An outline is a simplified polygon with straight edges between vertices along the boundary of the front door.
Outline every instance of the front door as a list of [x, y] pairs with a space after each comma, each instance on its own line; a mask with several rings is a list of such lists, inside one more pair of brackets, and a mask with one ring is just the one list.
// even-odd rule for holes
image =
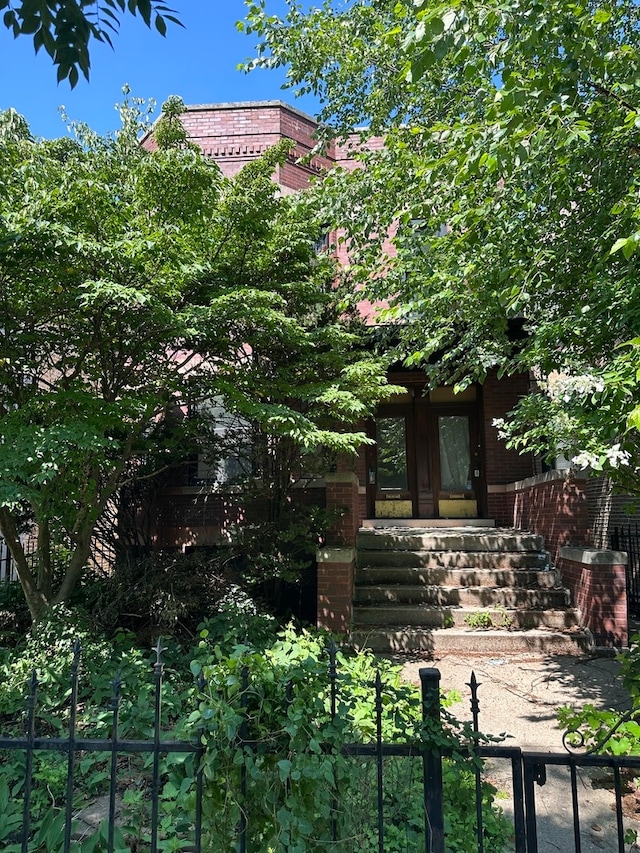
[[476, 402], [451, 403], [446, 395], [435, 393], [429, 397], [407, 392], [398, 402], [380, 406], [370, 433], [376, 444], [369, 448], [367, 456], [367, 513], [372, 518], [450, 518], [479, 517], [482, 513], [482, 483], [483, 477]]
[[458, 409], [442, 410], [435, 408], [433, 415], [437, 444], [434, 471], [434, 490], [438, 517], [447, 518], [479, 518], [478, 505], [478, 495], [481, 470], [480, 463], [480, 450], [477, 434], [477, 427], [475, 411], [470, 409]]

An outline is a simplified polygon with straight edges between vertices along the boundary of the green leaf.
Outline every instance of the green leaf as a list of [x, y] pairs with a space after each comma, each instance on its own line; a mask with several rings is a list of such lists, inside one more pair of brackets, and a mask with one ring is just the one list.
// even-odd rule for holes
[[277, 764], [279, 772], [279, 777], [282, 782], [284, 782], [288, 779], [291, 774], [292, 765], [291, 760], [283, 759], [279, 761], [278, 760]]
[[622, 249], [626, 249], [629, 243], [629, 238], [618, 238], [615, 242], [611, 248], [609, 253], [613, 254], [617, 252]]

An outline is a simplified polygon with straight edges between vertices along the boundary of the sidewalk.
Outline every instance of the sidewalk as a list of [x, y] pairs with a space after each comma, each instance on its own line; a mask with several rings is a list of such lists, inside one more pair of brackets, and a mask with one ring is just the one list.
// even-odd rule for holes
[[[625, 709], [629, 707], [629, 698], [618, 677], [619, 665], [613, 658], [521, 655], [501, 658], [494, 657], [446, 655], [434, 661], [397, 656], [391, 659], [402, 666], [405, 679], [419, 684], [419, 668], [427, 666], [437, 668], [441, 674], [441, 686], [445, 691], [455, 689], [462, 695], [462, 700], [450, 709], [460, 720], [471, 719], [469, 681], [473, 670], [479, 683], [480, 730], [485, 734], [508, 734], [506, 744], [520, 747], [525, 751], [563, 753], [562, 732], [557, 726], [556, 709], [563, 704], [579, 708], [591, 703], [597, 708]], [[536, 789], [539, 853], [575, 850], [570, 783], [567, 768], [549, 768], [547, 783]], [[618, 852], [613, 793], [594, 778], [595, 770], [578, 769], [581, 844], [583, 853]], [[510, 769], [505, 762], [487, 762], [487, 775], [502, 794], [499, 803], [507, 814], [512, 814]], [[625, 817], [625, 827], [640, 830], [640, 821]]]
[[562, 705], [581, 707], [590, 703], [599, 708], [629, 708], [629, 698], [618, 677], [619, 663], [612, 658], [577, 656], [555, 656], [523, 655], [500, 657], [446, 655], [434, 661], [426, 661], [416, 657], [395, 657], [394, 662], [402, 665], [404, 679], [419, 684], [419, 668], [434, 667], [440, 671], [442, 690], [458, 690], [463, 700], [451, 710], [462, 719], [471, 718], [468, 683], [473, 670], [480, 685], [478, 692], [480, 707], [480, 731], [491, 734], [509, 733], [511, 743], [524, 749], [552, 751], [562, 748], [562, 733], [556, 724], [556, 709]]

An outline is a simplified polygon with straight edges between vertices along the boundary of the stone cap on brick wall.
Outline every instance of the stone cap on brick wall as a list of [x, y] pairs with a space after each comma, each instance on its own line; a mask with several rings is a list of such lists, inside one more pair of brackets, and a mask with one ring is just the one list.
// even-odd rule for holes
[[316, 554], [316, 560], [320, 563], [342, 563], [347, 564], [355, 561], [355, 549], [351, 547], [326, 547], [318, 550]]
[[186, 105], [186, 111], [190, 112], [203, 111], [213, 111], [243, 109], [266, 108], [279, 108], [298, 115], [303, 118], [316, 125], [317, 123], [313, 116], [279, 99], [264, 100], [210, 103], [192, 104]]
[[584, 471], [572, 468], [568, 469], [552, 470], [521, 480], [505, 484], [488, 485], [487, 489], [488, 493], [504, 493], [525, 490], [534, 486], [550, 482], [565, 482], [584, 481], [588, 479], [588, 475]]
[[359, 479], [356, 473], [352, 472], [348, 472], [336, 472], [325, 474], [324, 479], [326, 483], [352, 483], [359, 484]]
[[622, 551], [604, 550], [593, 548], [567, 547], [561, 547], [557, 555], [562, 558], [587, 565], [626, 565], [628, 561], [627, 553]]

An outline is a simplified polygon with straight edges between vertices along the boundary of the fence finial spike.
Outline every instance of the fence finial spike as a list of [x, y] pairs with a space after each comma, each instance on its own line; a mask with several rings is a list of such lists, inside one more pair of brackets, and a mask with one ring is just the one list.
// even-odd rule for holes
[[159, 636], [156, 644], [151, 651], [154, 651], [156, 655], [156, 662], [159, 663], [161, 662], [161, 655], [168, 649], [163, 645], [163, 641], [161, 636]]
[[378, 670], [377, 668], [376, 671], [375, 686], [377, 690], [381, 690], [383, 682], [382, 683], [382, 679], [379, 668]]
[[123, 683], [120, 670], [117, 670], [111, 682], [112, 687], [113, 691], [114, 697], [118, 695], [121, 687]]
[[481, 684], [482, 683], [478, 682], [475, 674], [475, 671], [472, 671], [470, 679], [470, 682], [466, 685], [470, 687], [472, 691], [476, 690]]

